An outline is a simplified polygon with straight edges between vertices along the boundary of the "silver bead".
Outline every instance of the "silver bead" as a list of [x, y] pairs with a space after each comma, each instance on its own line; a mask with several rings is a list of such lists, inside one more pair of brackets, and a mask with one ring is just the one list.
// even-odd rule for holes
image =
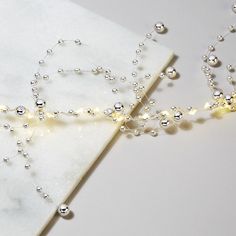
[[39, 63], [39, 65], [42, 65], [46, 62], [44, 60], [40, 60]]
[[177, 75], [176, 69], [173, 67], [168, 67], [165, 72], [168, 78], [172, 79], [176, 77]]
[[213, 93], [213, 98], [218, 99], [222, 97], [223, 97], [223, 91], [219, 90], [215, 90]]
[[141, 53], [142, 52], [141, 49], [137, 49], [136, 52], [137, 55]]
[[126, 130], [126, 128], [123, 124], [120, 128], [120, 129], [121, 132], [125, 132]]
[[222, 35], [218, 35], [217, 38], [218, 41], [220, 42], [224, 41], [224, 37]]
[[75, 68], [74, 71], [75, 73], [79, 74], [81, 72], [80, 68]]
[[69, 215], [70, 214], [70, 210], [68, 205], [64, 204], [61, 204], [58, 208], [58, 210], [57, 210], [60, 216], [65, 217]]
[[74, 44], [81, 45], [82, 44], [80, 40], [78, 39], [77, 38], [74, 42], [76, 43]]
[[215, 47], [213, 45], [209, 45], [208, 49], [210, 50], [208, 51], [212, 51], [211, 52], [215, 50]]
[[49, 196], [46, 192], [45, 194], [44, 192], [43, 197], [45, 199], [49, 198]]
[[38, 186], [37, 185], [36, 190], [37, 192], [41, 192], [42, 191], [42, 187]]
[[43, 79], [46, 80], [50, 79], [49, 78], [49, 76], [47, 75], [43, 75]]
[[170, 125], [170, 121], [167, 119], [165, 118], [161, 120], [160, 123], [161, 127], [166, 128]]
[[114, 104], [114, 107], [116, 111], [122, 111], [124, 109], [124, 105], [122, 103], [118, 102]]
[[27, 163], [26, 165], [25, 163], [25, 169], [30, 169], [31, 165]]
[[124, 82], [128, 79], [127, 78], [126, 76], [122, 76], [120, 79], [120, 81]]
[[59, 39], [58, 42], [58, 44], [62, 45], [63, 43], [64, 45], [64, 40], [63, 39]]
[[9, 162], [10, 158], [9, 160], [9, 157], [4, 157], [3, 160], [5, 162]]
[[232, 10], [235, 14], [236, 12], [236, 4], [235, 2], [232, 6]]
[[207, 55], [203, 55], [202, 58], [202, 59], [204, 62], [207, 61], [208, 58]]
[[60, 74], [61, 74], [65, 71], [61, 68], [60, 68], [56, 71]]
[[155, 24], [154, 27], [155, 31], [158, 33], [162, 33], [166, 30], [165, 25], [161, 22], [159, 22]]
[[235, 26], [231, 25], [228, 27], [228, 28], [230, 32], [235, 32]]
[[180, 111], [178, 111], [174, 113], [174, 120], [176, 121], [180, 121], [183, 117], [183, 113]]
[[233, 97], [231, 95], [227, 95], [226, 94], [225, 99], [228, 105], [231, 105], [233, 100]]
[[48, 49], [47, 52], [48, 55], [50, 55], [54, 52], [53, 51], [52, 49]]
[[151, 39], [152, 38], [152, 34], [151, 33], [147, 33], [146, 36], [147, 39]]
[[21, 116], [25, 114], [26, 112], [26, 108], [23, 106], [19, 106], [16, 108], [16, 112], [18, 116], [19, 114]]
[[164, 72], [161, 72], [159, 76], [161, 79], [164, 79], [166, 76]]
[[40, 73], [38, 72], [34, 74], [34, 76], [36, 79], [40, 79], [41, 77]]
[[230, 73], [233, 69], [233, 66], [230, 64], [229, 63], [226, 67], [226, 68]]
[[218, 65], [219, 61], [217, 57], [217, 56], [214, 55], [210, 55], [208, 58], [207, 63], [211, 66], [213, 67]]
[[112, 93], [117, 94], [119, 90], [117, 88], [113, 88], [112, 91]]
[[40, 107], [40, 109], [45, 107], [46, 103], [45, 101], [41, 99], [37, 99], [35, 103], [35, 104], [39, 109]]
[[104, 110], [104, 114], [107, 116], [111, 116], [113, 113], [114, 112], [112, 108], [106, 108], [108, 109]]
[[151, 78], [151, 74], [146, 74], [145, 77], [145, 79], [150, 79]]
[[139, 47], [143, 47], [145, 45], [144, 42], [140, 42], [139, 45]]
[[150, 133], [150, 135], [154, 137], [158, 136], [158, 132], [155, 130], [151, 130]]

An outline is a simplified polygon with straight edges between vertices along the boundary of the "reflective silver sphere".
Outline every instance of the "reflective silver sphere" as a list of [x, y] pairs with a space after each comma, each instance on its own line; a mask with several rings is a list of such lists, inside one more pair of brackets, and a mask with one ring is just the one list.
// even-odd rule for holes
[[58, 208], [58, 210], [57, 210], [60, 216], [65, 217], [69, 215], [71, 211], [69, 208], [69, 206], [65, 204], [61, 204]]
[[154, 28], [157, 33], [161, 33], [165, 32], [166, 29], [164, 24], [161, 22], [157, 22], [154, 26]]
[[212, 55], [209, 56], [207, 61], [209, 65], [213, 67], [218, 65], [219, 61], [217, 57], [218, 56]]
[[45, 101], [41, 99], [37, 99], [35, 103], [35, 105], [39, 108], [44, 108], [46, 104], [46, 102]]
[[18, 106], [16, 109], [16, 111], [17, 115], [21, 115], [20, 116], [25, 114], [26, 112], [26, 108], [23, 106]]
[[177, 76], [177, 72], [175, 68], [173, 67], [168, 67], [165, 72], [168, 78], [172, 79], [176, 77]]

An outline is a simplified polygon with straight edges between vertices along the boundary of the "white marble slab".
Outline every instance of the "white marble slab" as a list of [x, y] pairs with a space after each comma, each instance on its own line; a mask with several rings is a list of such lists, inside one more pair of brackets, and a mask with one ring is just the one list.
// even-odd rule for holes
[[[74, 39], [79, 38], [87, 45], [88, 49], [84, 51], [68, 50], [66, 59], [57, 57], [53, 63], [62, 63], [74, 64], [78, 62], [86, 66], [99, 63], [110, 67], [117, 73], [131, 74], [132, 68], [130, 62], [134, 54], [137, 44], [142, 38], [115, 24], [80, 7], [68, 1], [62, 0], [34, 1], [26, 0], [20, 1], [11, 0], [0, 2], [0, 21], [2, 26], [0, 32], [2, 36], [0, 40], [0, 57], [1, 85], [0, 89], [1, 103], [14, 107], [22, 103], [33, 110], [33, 104], [29, 83], [37, 67], [37, 62], [47, 49], [60, 38]], [[117, 131], [118, 125], [104, 121], [96, 121], [87, 123], [76, 122], [68, 124], [52, 122], [43, 123], [34, 143], [28, 148], [33, 160], [32, 166], [35, 173], [34, 178], [22, 168], [22, 164], [18, 159], [9, 166], [1, 166], [0, 175], [0, 219], [1, 235], [5, 236], [31, 236], [39, 233], [55, 213], [55, 206], [65, 201], [78, 183], [110, 141]], [[133, 98], [130, 93], [126, 92], [117, 97], [110, 95], [112, 85], [107, 84], [104, 80], [97, 79], [84, 75], [79, 82], [70, 78], [64, 80], [59, 78], [52, 82], [45, 83], [46, 88], [42, 94], [48, 101], [48, 107], [54, 109], [88, 106], [95, 106], [104, 107], [117, 101], [133, 102]], [[173, 55], [172, 51], [153, 42], [151, 49], [146, 51], [147, 56], [144, 60], [145, 70], [156, 75], [148, 81], [147, 88], [151, 86], [160, 72], [168, 63]], [[40, 198], [33, 187], [35, 181], [45, 188], [55, 203], [49, 203]], [[6, 139], [4, 134], [1, 134], [4, 142], [0, 144], [3, 151], [2, 156], [13, 148], [11, 139]]]

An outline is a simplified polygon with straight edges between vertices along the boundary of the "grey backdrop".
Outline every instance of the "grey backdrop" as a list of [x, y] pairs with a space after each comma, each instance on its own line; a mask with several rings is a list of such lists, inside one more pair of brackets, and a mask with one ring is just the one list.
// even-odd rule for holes
[[[175, 134], [156, 138], [144, 137], [129, 139], [124, 136], [117, 138], [111, 149], [105, 156], [73, 200], [71, 206], [76, 215], [69, 221], [61, 219], [48, 231], [50, 236], [74, 235], [87, 236], [157, 236], [236, 236], [236, 206], [235, 201], [236, 197], [235, 184], [236, 175], [235, 144], [235, 114], [230, 114], [221, 119], [215, 119], [191, 125], [188, 130], [181, 130]], [[163, 84], [158, 88], [161, 107], [167, 107], [174, 104], [186, 106], [190, 104], [201, 106], [210, 97], [203, 77], [200, 71], [201, 62], [200, 58], [205, 49], [218, 33], [222, 32], [225, 26], [235, 22], [236, 16], [228, 9], [233, 3], [229, 0], [201, 0], [197, 1], [181, 0], [168, 1], [164, 0], [114, 0], [72, 0], [75, 2], [120, 24], [137, 33], [142, 35], [158, 20], [165, 22], [169, 29], [169, 33], [161, 38], [161, 42], [174, 50], [178, 56], [175, 66], [181, 73], [180, 79], [171, 84]], [[222, 57], [232, 63], [236, 52], [235, 37], [225, 43], [220, 51]]]

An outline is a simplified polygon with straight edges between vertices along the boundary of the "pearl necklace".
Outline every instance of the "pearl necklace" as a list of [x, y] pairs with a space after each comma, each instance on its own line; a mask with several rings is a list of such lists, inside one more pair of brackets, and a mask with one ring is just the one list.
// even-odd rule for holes
[[[154, 25], [154, 29], [145, 35], [145, 39], [139, 43], [132, 61], [133, 69], [130, 75], [114, 75], [111, 70], [100, 66], [92, 67], [89, 69], [83, 69], [79, 67], [65, 69], [60, 66], [54, 74], [43, 73], [41, 69], [45, 66], [47, 59], [53, 55], [59, 46], [72, 45], [79, 47], [85, 46], [80, 39], [72, 40], [65, 40], [61, 39], [52, 47], [46, 51], [46, 55], [39, 62], [39, 67], [34, 76], [34, 79], [30, 82], [34, 101], [36, 107], [36, 111], [32, 111], [21, 105], [14, 108], [10, 108], [5, 105], [0, 105], [0, 113], [14, 116], [16, 114], [20, 122], [25, 124], [18, 126], [13, 126], [9, 124], [4, 124], [0, 125], [1, 128], [15, 138], [17, 152], [10, 156], [4, 156], [0, 164], [8, 165], [18, 156], [23, 157], [24, 163], [24, 167], [27, 171], [31, 169], [31, 156], [26, 150], [34, 139], [37, 123], [31, 127], [27, 121], [38, 120], [43, 121], [49, 119], [62, 119], [64, 115], [77, 119], [103, 119], [120, 124], [120, 131], [138, 136], [142, 134], [148, 134], [155, 137], [162, 131], [172, 126], [177, 126], [188, 115], [195, 115], [199, 110], [215, 112], [216, 110], [236, 111], [236, 90], [235, 88], [236, 82], [233, 77], [233, 73], [235, 72], [236, 66], [232, 64], [226, 65], [227, 73], [227, 80], [233, 87], [233, 91], [224, 95], [223, 90], [218, 87], [216, 83], [213, 68], [220, 66], [220, 61], [215, 54], [216, 47], [225, 40], [228, 36], [233, 34], [236, 30], [235, 25], [230, 25], [226, 33], [217, 36], [217, 41], [209, 46], [207, 52], [202, 57], [204, 64], [201, 69], [207, 79], [208, 85], [212, 94], [212, 101], [206, 103], [204, 108], [197, 109], [190, 107], [184, 108], [172, 107], [168, 110], [155, 110], [155, 100], [148, 97], [145, 92], [145, 81], [153, 76], [148, 73], [141, 73], [139, 69], [144, 51], [148, 40], [153, 40], [155, 34], [164, 34], [167, 30], [163, 23], [159, 22]], [[129, 113], [134, 107], [134, 103], [126, 105], [119, 101], [114, 104], [109, 104], [103, 109], [87, 107], [81, 107], [77, 109], [49, 111], [47, 109], [47, 102], [41, 98], [39, 85], [43, 82], [50, 79], [56, 75], [62, 76], [73, 74], [79, 77], [82, 73], [88, 73], [92, 76], [101, 77], [109, 82], [114, 82], [123, 89], [130, 86], [134, 95], [134, 99], [143, 106], [138, 115], [133, 116]], [[169, 67], [159, 75], [159, 79], [175, 79], [178, 74], [174, 67]], [[41, 197], [52, 203], [54, 202], [47, 192], [37, 183], [33, 183], [35, 189]], [[70, 212], [69, 206], [63, 203], [60, 206], [54, 205], [58, 212], [62, 217], [66, 217]], [[15, 134], [17, 129], [29, 130], [30, 127], [33, 130], [22, 139]], [[120, 93], [120, 88], [111, 88], [111, 92], [116, 95]], [[236, 2], [232, 7], [233, 12], [236, 13]], [[154, 122], [153, 126], [149, 127], [150, 122]]]

